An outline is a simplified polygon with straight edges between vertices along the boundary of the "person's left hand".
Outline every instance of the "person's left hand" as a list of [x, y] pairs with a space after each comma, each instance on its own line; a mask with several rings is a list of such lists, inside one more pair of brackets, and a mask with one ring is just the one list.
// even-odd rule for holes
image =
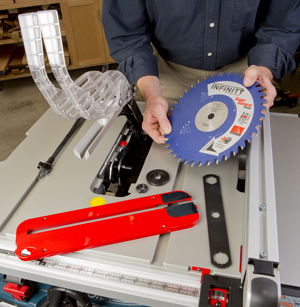
[[261, 66], [250, 65], [252, 66], [248, 67], [244, 74], [245, 75], [244, 80], [244, 84], [247, 88], [248, 87], [252, 86], [256, 81], [260, 83], [260, 86], [264, 89], [261, 91], [265, 94], [263, 97], [266, 101], [266, 102], [262, 104], [265, 106], [267, 110], [271, 107], [273, 106], [275, 97], [276, 97], [277, 93], [277, 92], [271, 81], [273, 77], [273, 76], [271, 72], [268, 68]]

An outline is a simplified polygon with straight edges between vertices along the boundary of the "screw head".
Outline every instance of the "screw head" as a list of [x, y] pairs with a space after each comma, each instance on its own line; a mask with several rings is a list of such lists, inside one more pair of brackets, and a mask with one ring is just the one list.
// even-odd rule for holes
[[268, 255], [266, 251], [260, 251], [259, 257], [261, 258], [259, 259], [266, 259]]
[[266, 205], [262, 204], [259, 206], [259, 210], [261, 211], [265, 211], [266, 209]]

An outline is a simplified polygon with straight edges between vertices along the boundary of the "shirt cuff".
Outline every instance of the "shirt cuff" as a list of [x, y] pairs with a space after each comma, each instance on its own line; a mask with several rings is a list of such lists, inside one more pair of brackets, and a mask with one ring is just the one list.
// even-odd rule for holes
[[152, 75], [158, 77], [159, 73], [158, 72], [158, 63], [157, 58], [155, 55], [151, 54], [147, 54], [141, 53], [142, 54], [137, 54], [128, 58], [125, 60], [119, 63], [118, 70], [123, 73], [131, 85], [132, 84], [136, 84], [139, 79], [144, 76]]
[[295, 69], [295, 63], [292, 56], [288, 54], [277, 46], [270, 44], [262, 44], [256, 46], [250, 50], [248, 57], [248, 65], [263, 66], [267, 68], [272, 72], [275, 79], [279, 79], [281, 78]]

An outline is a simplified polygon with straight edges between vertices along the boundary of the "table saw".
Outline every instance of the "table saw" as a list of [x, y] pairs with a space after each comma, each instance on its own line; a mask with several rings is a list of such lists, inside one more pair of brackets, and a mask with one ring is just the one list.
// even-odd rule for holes
[[[300, 120], [294, 115], [267, 113], [262, 126], [249, 145], [226, 161], [208, 166], [194, 167], [180, 163], [170, 155], [165, 145], [159, 145], [151, 141], [147, 135], [141, 132], [139, 142], [132, 136], [130, 122], [126, 116], [117, 117], [87, 160], [75, 157], [74, 150], [89, 130], [94, 121], [88, 120], [83, 123], [59, 154], [51, 172], [37, 180], [39, 162], [46, 160], [68, 132], [74, 122], [56, 116], [52, 110], [48, 110], [28, 132], [26, 138], [0, 167], [1, 210], [0, 261], [1, 285], [19, 284], [17, 299], [14, 287], [0, 291], [0, 299], [23, 307], [35, 298], [39, 306], [51, 297], [49, 289], [55, 287], [58, 293], [64, 293], [57, 306], [64, 301], [68, 291], [79, 293], [89, 300], [78, 299], [79, 304], [88, 306], [95, 297], [112, 298], [117, 306], [140, 304], [146, 306], [279, 306], [282, 298], [293, 297], [295, 302], [300, 285], [299, 246], [297, 237], [299, 209], [297, 202], [299, 175], [299, 166], [297, 159]], [[165, 194], [174, 191], [184, 191], [191, 196], [199, 214], [199, 219], [194, 227], [177, 231], [99, 247], [90, 248], [29, 261], [22, 261], [15, 254], [16, 229], [23, 220], [92, 207], [93, 203], [107, 205], [149, 196]], [[222, 266], [228, 259], [212, 259], [212, 246], [215, 242], [210, 242], [208, 225], [206, 184], [214, 185], [203, 178], [217, 178], [224, 212], [230, 258], [229, 265]], [[24, 282], [27, 291], [31, 284], [23, 281], [33, 281], [39, 288], [29, 298], [20, 288], [20, 283]], [[127, 144], [125, 154], [120, 154], [120, 145], [124, 140]], [[105, 236], [106, 229], [99, 228], [94, 235]], [[145, 105], [138, 102], [139, 109], [143, 112]], [[153, 182], [149, 178], [150, 173], [155, 176]], [[213, 220], [219, 217], [212, 214]]]

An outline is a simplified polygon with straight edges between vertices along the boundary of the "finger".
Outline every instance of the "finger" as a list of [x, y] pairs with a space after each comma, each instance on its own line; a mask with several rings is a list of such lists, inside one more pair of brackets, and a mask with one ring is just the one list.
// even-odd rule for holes
[[166, 139], [167, 140], [161, 133], [158, 129], [152, 129], [147, 132], [148, 134], [156, 143], [161, 144], [165, 143]]
[[260, 74], [259, 68], [257, 66], [253, 65], [251, 65], [245, 72], [244, 81], [245, 82], [243, 82], [246, 87], [252, 86], [258, 79]]
[[155, 113], [153, 115], [156, 119], [159, 125], [159, 128], [162, 134], [167, 134], [171, 133], [172, 129], [170, 122], [167, 116], [169, 109], [166, 110], [165, 108], [157, 108], [155, 111]]
[[262, 92], [266, 93], [265, 94], [265, 96], [263, 97], [266, 101], [266, 102], [262, 104], [268, 109], [273, 106], [275, 97], [276, 97], [277, 93], [277, 92], [274, 86], [270, 80], [265, 76], [263, 76], [262, 79], [261, 85], [263, 88]]
[[159, 124], [159, 126], [160, 130], [163, 135], [166, 134], [170, 134], [172, 130], [172, 128], [170, 122], [166, 116], [159, 116], [158, 120]]
[[159, 130], [159, 126], [157, 122], [151, 123], [152, 122], [147, 122], [144, 117], [144, 121], [142, 123], [142, 128], [155, 142], [159, 144], [164, 143], [165, 139], [164, 137]]

